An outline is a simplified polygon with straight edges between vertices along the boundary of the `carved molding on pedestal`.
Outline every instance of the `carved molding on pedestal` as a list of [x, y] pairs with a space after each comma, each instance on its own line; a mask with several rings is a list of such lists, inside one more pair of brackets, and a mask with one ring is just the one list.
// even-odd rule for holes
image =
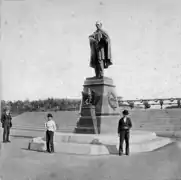
[[95, 91], [89, 89], [91, 88], [88, 88], [88, 92], [82, 92], [82, 106], [90, 104], [96, 106], [99, 101], [101, 96], [96, 93], [95, 92]]
[[116, 109], [118, 107], [118, 103], [116, 95], [112, 92], [108, 92], [107, 97], [108, 95], [108, 102], [110, 106], [112, 109]]

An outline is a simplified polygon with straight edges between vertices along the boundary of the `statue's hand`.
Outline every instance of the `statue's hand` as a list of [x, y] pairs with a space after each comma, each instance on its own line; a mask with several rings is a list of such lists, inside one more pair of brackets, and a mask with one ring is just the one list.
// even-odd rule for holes
[[89, 38], [94, 39], [94, 35], [93, 34], [89, 36]]
[[93, 37], [89, 37], [89, 41], [90, 40], [97, 43], [96, 39]]

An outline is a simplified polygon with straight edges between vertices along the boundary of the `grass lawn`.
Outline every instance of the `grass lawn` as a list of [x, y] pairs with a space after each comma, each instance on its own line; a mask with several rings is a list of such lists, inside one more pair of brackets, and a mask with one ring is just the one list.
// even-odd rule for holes
[[[148, 110], [131, 110], [130, 112], [130, 116], [132, 120], [134, 130], [135, 129], [141, 130], [158, 131], [181, 131], [181, 109], [157, 110], [150, 109]], [[37, 127], [43, 127], [46, 120], [46, 116], [48, 112], [27, 112], [13, 118], [13, 124], [16, 125], [27, 125]], [[74, 128], [76, 125], [76, 123], [79, 118], [79, 113], [74, 111], [60, 111], [58, 112], [52, 112], [54, 119], [59, 127], [63, 129], [64, 128], [70, 127]], [[105, 125], [109, 127], [111, 123]], [[108, 123], [110, 122], [105, 122]]]
[[[16, 116], [13, 120], [13, 124], [29, 125], [34, 126], [44, 126], [44, 124], [47, 120], [46, 117], [48, 113], [49, 112], [27, 112], [22, 114], [18, 116]], [[63, 127], [71, 125], [75, 125], [79, 117], [79, 113], [74, 111], [59, 111], [57, 112], [51, 112], [53, 115], [55, 121], [59, 126]]]

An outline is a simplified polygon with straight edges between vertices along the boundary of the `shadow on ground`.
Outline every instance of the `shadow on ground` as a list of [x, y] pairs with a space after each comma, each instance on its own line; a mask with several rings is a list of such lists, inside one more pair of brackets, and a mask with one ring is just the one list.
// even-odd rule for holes
[[16, 138], [25, 138], [30, 139], [35, 138], [35, 136], [31, 136], [19, 135], [11, 135], [11, 137]]

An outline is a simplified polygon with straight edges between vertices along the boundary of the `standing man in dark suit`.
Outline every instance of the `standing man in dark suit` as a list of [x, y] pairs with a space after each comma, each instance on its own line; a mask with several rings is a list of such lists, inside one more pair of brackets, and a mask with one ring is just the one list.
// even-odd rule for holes
[[126, 147], [126, 155], [129, 155], [129, 145], [130, 131], [131, 127], [132, 129], [132, 124], [131, 120], [128, 116], [129, 113], [128, 110], [125, 110], [121, 113], [123, 113], [123, 117], [119, 120], [118, 129], [118, 134], [120, 138], [119, 150], [119, 154], [120, 156], [123, 155], [123, 143], [125, 139]]
[[3, 133], [3, 143], [5, 143], [10, 142], [9, 138], [10, 130], [11, 126], [12, 128], [12, 121], [11, 123], [12, 118], [10, 114], [10, 109], [8, 108], [6, 108], [4, 113], [2, 113], [1, 120], [3, 130], [4, 128]]

